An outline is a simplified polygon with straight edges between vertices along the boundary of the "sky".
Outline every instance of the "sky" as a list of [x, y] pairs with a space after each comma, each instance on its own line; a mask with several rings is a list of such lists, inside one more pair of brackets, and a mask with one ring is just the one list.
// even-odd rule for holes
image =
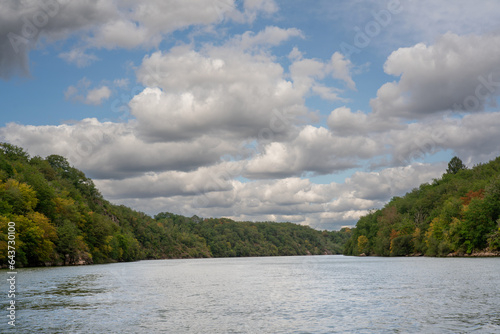
[[442, 176], [450, 159], [458, 155], [469, 168], [500, 156], [500, 111], [497, 104], [500, 93], [500, 1], [469, 1], [391, 0], [387, 1], [267, 0], [88, 0], [0, 0], [0, 141], [24, 147], [31, 156], [61, 155], [91, 178], [106, 199], [152, 215], [166, 211], [187, 216], [222, 217], [248, 221], [287, 221], [335, 231], [344, 226], [353, 226], [360, 217], [420, 185]]

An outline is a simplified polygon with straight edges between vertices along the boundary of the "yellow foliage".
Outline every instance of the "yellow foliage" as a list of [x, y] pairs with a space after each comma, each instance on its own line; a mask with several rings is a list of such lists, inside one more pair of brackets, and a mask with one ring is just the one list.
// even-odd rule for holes
[[364, 253], [368, 252], [368, 246], [369, 240], [366, 236], [362, 235], [360, 236], [359, 236], [357, 240], [358, 250], [359, 253]]
[[89, 252], [89, 250], [88, 246], [85, 242], [83, 236], [80, 235], [76, 237], [76, 243], [77, 247], [80, 251]]
[[112, 252], [113, 248], [112, 249], [111, 243], [113, 239], [113, 236], [111, 235], [105, 236], [104, 243], [101, 247], [102, 252], [107, 255], [108, 255]]
[[14, 196], [21, 199], [21, 203], [20, 203], [22, 207], [17, 209], [21, 209], [25, 211], [32, 211], [37, 205], [38, 201], [35, 190], [33, 190], [31, 186], [25, 183], [21, 183], [14, 179], [10, 179], [5, 182], [0, 181], [0, 193], [7, 192], [11, 193]]
[[49, 221], [51, 220], [41, 213], [38, 212], [34, 212], [29, 214], [28, 213], [27, 217], [34, 222], [37, 226], [43, 230], [43, 236], [45, 239], [52, 240], [52, 241], [57, 239], [57, 232], [56, 227]]
[[66, 198], [57, 197], [53, 199], [53, 200], [56, 206], [56, 212], [58, 213], [62, 213], [66, 212], [68, 207], [72, 206], [74, 204], [74, 200], [70, 198], [66, 199]]
[[447, 225], [445, 221], [439, 217], [435, 217], [431, 222], [427, 232], [425, 234], [425, 241], [428, 247], [430, 246], [431, 240], [432, 238], [436, 240], [444, 240], [445, 237], [447, 237], [447, 231], [445, 234], [445, 232]]
[[[35, 213], [31, 213], [26, 216], [18, 215], [13, 216], [12, 219], [16, 224], [16, 249], [22, 250], [27, 256], [41, 262], [50, 261], [55, 246], [53, 240], [57, 239], [57, 235], [55, 229], [44, 215]], [[53, 239], [45, 238], [50, 235]], [[36, 221], [32, 220], [33, 217]]]

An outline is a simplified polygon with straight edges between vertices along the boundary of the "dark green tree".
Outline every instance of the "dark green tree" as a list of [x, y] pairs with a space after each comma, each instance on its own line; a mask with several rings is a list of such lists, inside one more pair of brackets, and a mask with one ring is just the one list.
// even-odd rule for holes
[[455, 174], [459, 172], [460, 170], [464, 170], [468, 168], [467, 167], [465, 164], [464, 165], [461, 159], [456, 156], [454, 156], [450, 161], [448, 164], [448, 167], [446, 171], [447, 174]]

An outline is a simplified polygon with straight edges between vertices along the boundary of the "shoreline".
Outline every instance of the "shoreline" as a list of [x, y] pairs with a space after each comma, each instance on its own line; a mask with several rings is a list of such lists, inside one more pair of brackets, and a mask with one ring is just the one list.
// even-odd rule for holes
[[[352, 256], [355, 257], [380, 257], [384, 258], [399, 257], [415, 257], [438, 258], [489, 258], [500, 257], [500, 252], [482, 251], [478, 252], [474, 252], [470, 254], [462, 253], [451, 253], [445, 256], [428, 256], [421, 254], [414, 254], [402, 256], [391, 256], [369, 255], [364, 254], [356, 255], [332, 254], [319, 254], [316, 256], [333, 255], [340, 255], [348, 257]], [[54, 264], [35, 266], [19, 267], [22, 268], [40, 268], [63, 267], [88, 266], [118, 263], [127, 263], [143, 261], [187, 259], [217, 258], [218, 257], [180, 257], [176, 258], [158, 258], [140, 259], [133, 261], [126, 261], [122, 262], [118, 261], [113, 261], [101, 263], [88, 263], [58, 264]], [[220, 257], [218, 258], [244, 258], [265, 257], [269, 256], [242, 256], [238, 257]], [[295, 256], [312, 256], [314, 255], [281, 255], [282, 257]], [[8, 270], [8, 266], [1, 266], [0, 270]]]

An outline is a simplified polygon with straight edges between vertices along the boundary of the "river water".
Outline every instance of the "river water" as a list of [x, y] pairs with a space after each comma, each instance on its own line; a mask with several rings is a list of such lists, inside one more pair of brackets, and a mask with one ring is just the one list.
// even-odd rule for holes
[[[74, 267], [36, 268], [19, 269], [17, 274], [16, 325], [14, 330], [8, 326], [6, 295], [2, 300], [3, 319], [0, 328], [3, 333], [264, 333], [500, 333], [500, 258], [393, 258], [326, 256], [304, 256], [299, 257], [224, 258], [212, 259], [161, 260]], [[2, 276], [7, 278], [7, 271], [1, 271]]]

